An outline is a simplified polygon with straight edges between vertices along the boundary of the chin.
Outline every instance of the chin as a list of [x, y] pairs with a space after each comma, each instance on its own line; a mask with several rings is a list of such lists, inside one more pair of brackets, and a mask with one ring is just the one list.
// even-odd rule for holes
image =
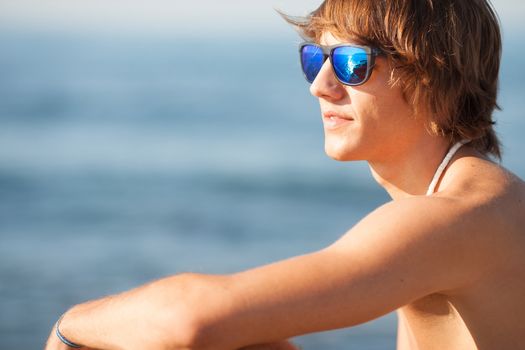
[[327, 156], [338, 161], [349, 161], [360, 160], [362, 155], [359, 150], [363, 151], [360, 135], [356, 135], [356, 133], [350, 133], [329, 131], [325, 130], [324, 149]]
[[345, 147], [334, 147], [330, 145], [326, 144], [325, 147], [325, 152], [327, 156], [337, 161], [349, 161], [358, 160], [356, 156], [352, 150]]

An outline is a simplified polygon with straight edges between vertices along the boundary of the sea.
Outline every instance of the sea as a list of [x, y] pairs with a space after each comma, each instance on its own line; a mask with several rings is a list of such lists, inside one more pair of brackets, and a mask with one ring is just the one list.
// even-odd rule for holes
[[[390, 199], [374, 181], [366, 163], [339, 163], [324, 154], [322, 125], [317, 100], [311, 96], [299, 68], [297, 46], [299, 40], [286, 35], [243, 38], [169, 36], [145, 37], [78, 34], [64, 32], [4, 30], [0, 32], [0, 350], [41, 349], [54, 322], [68, 307], [87, 300], [117, 293], [159, 278], [183, 272], [227, 274], [322, 249], [340, 237], [370, 211]], [[496, 113], [497, 130], [504, 146], [503, 165], [523, 178], [525, 142], [523, 43], [520, 35], [505, 37], [499, 100], [502, 110]], [[294, 338], [304, 350], [395, 349], [397, 320], [394, 313], [355, 327]]]

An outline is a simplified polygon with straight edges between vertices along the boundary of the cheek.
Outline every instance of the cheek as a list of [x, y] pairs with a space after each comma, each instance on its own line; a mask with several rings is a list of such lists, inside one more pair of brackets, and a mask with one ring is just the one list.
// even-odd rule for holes
[[370, 127], [374, 126], [376, 128], [382, 129], [386, 126], [395, 126], [400, 124], [404, 120], [414, 118], [414, 112], [410, 105], [405, 100], [400, 89], [390, 87], [386, 84], [374, 84], [374, 86], [369, 86], [365, 89], [353, 92], [352, 105], [358, 118], [364, 123], [370, 124]]
[[372, 158], [381, 156], [388, 152], [387, 150], [410, 138], [409, 136], [411, 127], [414, 118], [410, 108], [397, 94], [379, 93], [369, 94], [365, 93], [355, 94], [352, 104], [356, 117], [356, 128], [353, 135], [360, 146], [366, 148], [367, 156]]
[[399, 120], [399, 117], [403, 118], [414, 115], [413, 109], [407, 102], [403, 94], [401, 87], [397, 85], [392, 86], [390, 81], [391, 75], [391, 69], [385, 59], [378, 58], [371, 77], [366, 83], [361, 86], [355, 87], [347, 93], [354, 95], [354, 100], [363, 106], [358, 109], [365, 111], [369, 115], [375, 116], [375, 119], [380, 119], [384, 122], [388, 122], [391, 119]]
[[355, 92], [351, 98], [351, 104], [357, 123], [361, 129], [365, 130], [372, 129], [376, 129], [381, 124], [385, 110], [381, 104], [381, 100], [377, 96], [370, 94], [359, 92]]

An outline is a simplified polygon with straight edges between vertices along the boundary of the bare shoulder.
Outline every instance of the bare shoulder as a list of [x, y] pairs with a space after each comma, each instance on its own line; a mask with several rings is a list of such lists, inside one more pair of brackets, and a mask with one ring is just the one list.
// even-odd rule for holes
[[446, 189], [435, 197], [452, 199], [458, 205], [453, 209], [462, 211], [465, 219], [470, 219], [472, 229], [494, 239], [504, 240], [513, 236], [525, 236], [525, 183], [517, 176], [508, 170], [492, 162], [474, 157], [465, 157], [458, 160], [456, 166], [446, 181]]
[[524, 182], [506, 170], [493, 163], [476, 159], [462, 159], [443, 181], [444, 190], [432, 196], [416, 196], [392, 201], [378, 208], [368, 215], [334, 244], [335, 249], [348, 250], [355, 254], [360, 254], [385, 266], [405, 261], [405, 264], [416, 264], [427, 271], [434, 274], [434, 287], [439, 287], [443, 290], [461, 288], [483, 277], [479, 266], [487, 261], [487, 257], [508, 252], [513, 247], [516, 252], [515, 256], [524, 256], [523, 252], [516, 251], [525, 247], [525, 189]]
[[525, 266], [525, 182], [517, 176], [503, 167], [488, 161], [472, 157], [466, 157], [458, 161], [456, 172], [457, 181], [450, 185], [450, 191], [445, 191], [444, 196], [455, 198], [461, 207], [466, 209], [466, 217], [470, 222], [470, 230], [465, 233], [478, 239], [484, 249], [480, 254], [485, 253], [485, 262], [487, 255], [491, 257], [493, 271], [501, 270], [505, 264], [508, 266], [514, 264]]

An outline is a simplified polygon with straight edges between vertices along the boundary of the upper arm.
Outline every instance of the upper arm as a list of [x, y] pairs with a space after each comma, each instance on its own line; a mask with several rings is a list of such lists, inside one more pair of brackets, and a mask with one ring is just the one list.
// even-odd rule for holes
[[210, 323], [206, 337], [220, 348], [217, 342], [227, 344], [226, 348], [273, 341], [301, 334], [356, 325], [381, 316], [428, 294], [458, 287], [470, 276], [471, 264], [467, 253], [469, 243], [461, 232], [469, 228], [470, 222], [458, 213], [435, 201], [417, 199], [388, 204], [371, 213], [334, 244], [323, 250], [229, 276], [215, 303], [220, 310], [214, 319], [221, 321]]

